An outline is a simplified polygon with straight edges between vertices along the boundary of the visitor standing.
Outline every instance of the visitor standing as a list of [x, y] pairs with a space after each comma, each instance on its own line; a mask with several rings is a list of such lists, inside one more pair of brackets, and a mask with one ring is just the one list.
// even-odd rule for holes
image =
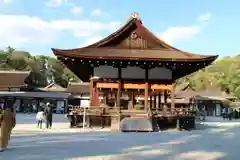
[[226, 118], [226, 108], [223, 108], [222, 110], [222, 114], [224, 121]]
[[0, 118], [1, 133], [0, 146], [0, 152], [3, 152], [8, 146], [8, 145], [10, 138], [12, 130], [15, 127], [16, 123], [16, 114], [14, 106], [15, 99], [7, 99], [4, 105], [3, 111]]
[[45, 118], [43, 109], [41, 108], [38, 112], [36, 116], [37, 126], [38, 127], [41, 129], [42, 129], [42, 124]]
[[33, 104], [32, 107], [34, 113], [35, 113], [39, 112], [37, 111], [37, 107], [36, 104]]
[[228, 119], [231, 120], [232, 120], [233, 113], [233, 109], [229, 107], [228, 110]]
[[206, 108], [207, 107], [203, 106], [200, 112], [200, 121], [205, 121], [206, 117]]
[[44, 111], [45, 117], [46, 115], [46, 127], [47, 129], [51, 129], [52, 125], [52, 109], [49, 103], [48, 102]]

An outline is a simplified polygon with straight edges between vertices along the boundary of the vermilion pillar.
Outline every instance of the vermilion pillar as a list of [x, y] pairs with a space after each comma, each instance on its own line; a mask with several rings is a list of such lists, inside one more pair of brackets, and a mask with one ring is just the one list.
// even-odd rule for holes
[[94, 105], [93, 104], [93, 92], [94, 84], [93, 79], [94, 78], [90, 77], [90, 106]]
[[172, 86], [171, 93], [171, 111], [174, 111], [175, 109], [175, 86], [177, 85], [173, 84]]
[[148, 82], [145, 82], [145, 88], [144, 101], [144, 107], [146, 111], [148, 108], [148, 104], [149, 90], [149, 86]]

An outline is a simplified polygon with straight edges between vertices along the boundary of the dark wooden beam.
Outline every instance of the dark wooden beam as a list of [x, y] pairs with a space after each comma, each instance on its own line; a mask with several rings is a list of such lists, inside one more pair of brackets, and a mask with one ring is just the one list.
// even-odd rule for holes
[[120, 67], [118, 69], [118, 79], [117, 83], [118, 83], [117, 95], [116, 102], [116, 106], [120, 108], [121, 104], [121, 90], [122, 86], [121, 81], [122, 74], [121, 76], [122, 72], [121, 74], [122, 71]]
[[156, 92], [153, 96], [154, 100], [153, 98], [154, 102], [153, 100], [153, 105], [154, 107], [152, 108], [158, 108], [157, 101], [157, 99]]
[[150, 95], [150, 104], [149, 104], [151, 108], [156, 108], [154, 107], [153, 106], [153, 100], [152, 102], [153, 98], [153, 95]]
[[158, 96], [158, 105], [157, 103], [159, 109], [160, 107], [161, 109], [161, 97], [162, 95], [159, 91]]

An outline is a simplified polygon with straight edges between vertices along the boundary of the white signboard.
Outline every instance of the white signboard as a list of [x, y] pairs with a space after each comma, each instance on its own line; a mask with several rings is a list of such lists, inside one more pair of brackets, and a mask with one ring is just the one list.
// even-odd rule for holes
[[122, 78], [126, 78], [127, 80], [127, 78], [132, 79], [145, 79], [145, 70], [141, 68], [137, 67], [128, 67], [126, 68], [122, 68]]
[[90, 104], [90, 100], [81, 100], [81, 106], [79, 107], [84, 107], [89, 108]]
[[118, 68], [115, 68], [111, 66], [100, 66], [96, 68], [94, 68], [94, 77], [105, 78], [118, 78]]
[[64, 101], [57, 101], [56, 113], [63, 113], [64, 111], [64, 104], [65, 106]]
[[171, 80], [172, 78], [172, 71], [170, 69], [164, 68], [151, 68], [153, 69], [149, 69], [148, 74], [149, 77], [147, 78], [152, 79], [164, 79]]

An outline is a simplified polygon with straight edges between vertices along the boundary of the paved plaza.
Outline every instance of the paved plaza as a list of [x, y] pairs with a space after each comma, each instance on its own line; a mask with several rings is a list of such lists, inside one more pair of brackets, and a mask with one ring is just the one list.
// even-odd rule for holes
[[18, 123], [15, 129], [14, 129], [10, 144], [9, 149], [0, 154], [1, 159], [6, 160], [62, 160], [66, 159], [73, 160], [154, 160], [206, 160], [229, 160], [238, 159], [240, 144], [240, 121], [224, 121], [219, 118], [207, 118], [207, 121], [202, 124], [197, 125], [198, 129], [190, 132], [186, 131], [181, 132], [173, 130], [156, 133], [114, 133], [107, 130], [95, 129], [83, 132], [81, 129], [70, 129], [64, 115], [54, 115], [54, 122], [52, 130], [39, 130], [35, 124], [35, 115], [30, 115], [18, 114], [17, 119]]

